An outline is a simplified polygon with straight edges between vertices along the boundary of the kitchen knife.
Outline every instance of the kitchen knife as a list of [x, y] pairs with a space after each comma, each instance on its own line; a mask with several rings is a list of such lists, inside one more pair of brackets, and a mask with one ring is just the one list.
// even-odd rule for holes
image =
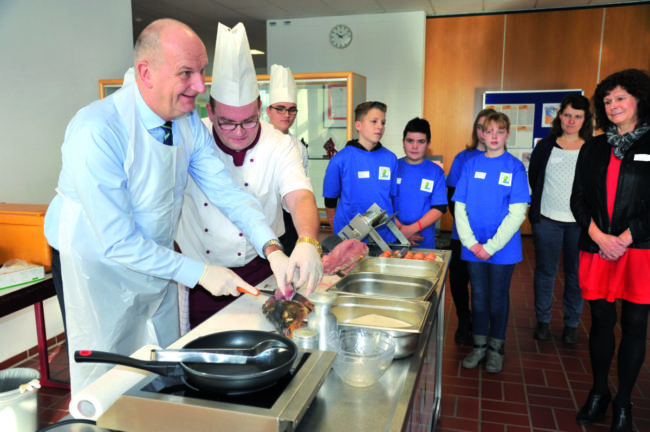
[[260, 292], [260, 291], [255, 288], [255, 292], [252, 292], [245, 289], [243, 287], [237, 286], [237, 291], [241, 292], [239, 293], [249, 294], [254, 296], [258, 296]]

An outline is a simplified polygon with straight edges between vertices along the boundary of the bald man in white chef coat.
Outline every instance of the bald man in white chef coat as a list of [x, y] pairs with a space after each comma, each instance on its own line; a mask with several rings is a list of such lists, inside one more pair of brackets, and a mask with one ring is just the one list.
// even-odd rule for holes
[[[211, 94], [207, 109], [212, 125], [211, 129], [219, 156], [238, 184], [246, 191], [257, 197], [271, 226], [278, 235], [283, 234], [282, 207], [291, 212], [299, 237], [289, 259], [287, 274], [297, 287], [305, 286], [308, 293], [314, 289], [322, 277], [321, 251], [318, 239], [319, 219], [311, 184], [305, 173], [299, 151], [289, 138], [259, 118], [261, 106], [256, 76], [244, 27], [241, 23], [231, 29], [219, 23], [215, 52]], [[196, 184], [190, 181], [185, 192], [183, 207], [176, 240], [183, 253], [216, 265], [228, 267], [253, 286], [271, 275], [272, 263], [258, 257], [245, 235], [237, 225], [231, 223], [217, 207], [211, 205]], [[225, 295], [223, 299], [214, 298], [206, 292], [194, 289], [189, 296], [189, 324], [194, 327], [228, 304], [233, 298]]]

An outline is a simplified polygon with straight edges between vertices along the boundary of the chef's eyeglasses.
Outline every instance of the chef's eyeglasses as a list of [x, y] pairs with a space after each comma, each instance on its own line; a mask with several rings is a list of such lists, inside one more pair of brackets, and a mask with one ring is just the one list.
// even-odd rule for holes
[[288, 112], [290, 114], [288, 115], [293, 115], [297, 114], [298, 110], [296, 107], [287, 108], [284, 106], [274, 106], [270, 105], [269, 107], [275, 110], [280, 114], [284, 114]]
[[257, 117], [253, 120], [249, 120], [244, 122], [238, 123], [221, 123], [218, 119], [217, 123], [220, 128], [225, 131], [234, 131], [239, 125], [245, 130], [249, 130], [254, 128], [258, 125], [259, 121], [259, 117]]

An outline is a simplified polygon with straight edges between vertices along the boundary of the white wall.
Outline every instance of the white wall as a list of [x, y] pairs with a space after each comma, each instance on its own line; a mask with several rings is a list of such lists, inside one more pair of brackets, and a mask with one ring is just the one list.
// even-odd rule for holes
[[[132, 61], [133, 38], [130, 0], [0, 0], [0, 127], [2, 140], [0, 144], [0, 201], [18, 203], [49, 203], [53, 196], [61, 165], [60, 149], [66, 125], [77, 110], [98, 98], [98, 78], [121, 77]], [[36, 344], [33, 307], [21, 311], [0, 319], [0, 362]], [[49, 299], [45, 304], [46, 326], [50, 337], [62, 332], [63, 328], [56, 299]]]
[[[367, 77], [366, 95], [368, 100], [382, 101], [388, 106], [386, 131], [381, 143], [401, 157], [403, 153], [401, 141], [403, 128], [410, 118], [423, 115], [424, 60], [426, 28], [426, 17], [424, 12], [398, 13], [311, 18], [267, 21], [267, 53], [268, 65], [275, 63], [290, 67], [294, 73], [352, 71]], [[347, 24], [353, 31], [353, 40], [346, 49], [336, 49], [329, 44], [329, 31], [336, 24]]]
[[0, 201], [47, 204], [53, 196], [61, 162], [60, 149], [66, 125], [76, 111], [98, 97], [97, 81], [102, 78], [121, 77], [132, 61], [133, 42], [130, 0], [0, 0], [0, 57], [2, 72], [0, 82], [0, 121], [2, 125], [2, 135], [0, 165]]

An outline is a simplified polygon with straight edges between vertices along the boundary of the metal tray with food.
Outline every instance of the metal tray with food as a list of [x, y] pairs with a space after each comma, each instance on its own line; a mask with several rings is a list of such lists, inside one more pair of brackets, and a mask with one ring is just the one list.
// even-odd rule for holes
[[331, 311], [336, 316], [340, 328], [350, 327], [379, 329], [388, 332], [394, 339], [396, 346], [395, 358], [405, 357], [413, 353], [417, 347], [420, 334], [431, 308], [431, 303], [426, 301], [393, 299], [394, 298], [376, 298], [364, 296], [342, 295], [332, 304]]
[[364, 272], [360, 273], [349, 274], [332, 285], [328, 290], [340, 294], [347, 294], [369, 296], [385, 297], [420, 300], [426, 300], [430, 298], [434, 292], [435, 284], [433, 280], [429, 279], [398, 275], [379, 273]]
[[350, 274], [369, 272], [421, 278], [438, 281], [442, 272], [443, 267], [443, 263], [435, 261], [413, 260], [398, 258], [374, 257], [367, 257], [356, 265], [350, 272]]

